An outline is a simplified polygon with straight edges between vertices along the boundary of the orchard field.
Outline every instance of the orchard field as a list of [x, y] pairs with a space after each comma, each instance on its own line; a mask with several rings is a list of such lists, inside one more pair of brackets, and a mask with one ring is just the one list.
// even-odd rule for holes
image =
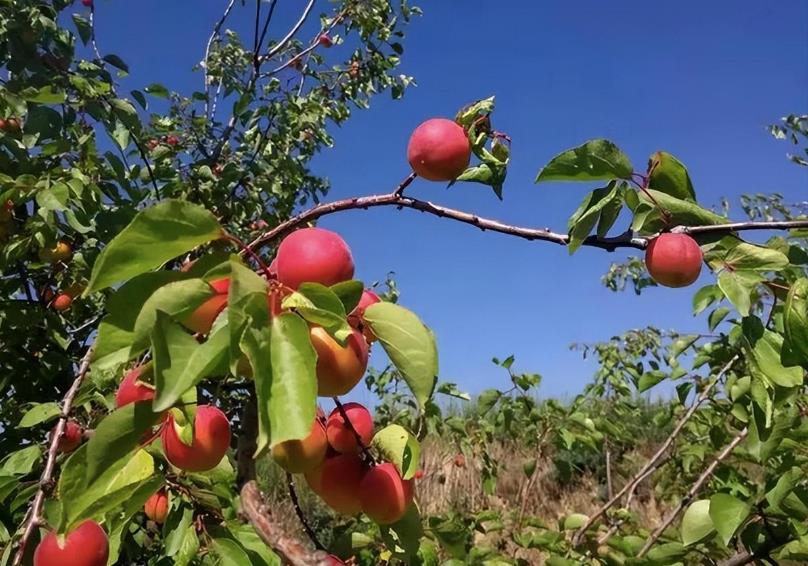
[[[395, 126], [388, 107], [409, 105], [419, 66], [406, 67], [408, 34], [426, 19], [448, 16], [446, 5], [417, 7], [404, 0], [219, 0], [182, 7], [175, 34], [161, 38], [166, 61], [194, 36], [196, 88], [186, 89], [146, 77], [186, 76], [160, 62], [130, 70], [127, 53], [108, 52], [102, 31], [105, 10], [132, 19], [123, 36], [141, 28], [142, 7], [113, 0], [0, 0], [0, 566], [213, 565], [685, 565], [808, 564], [808, 193], [779, 192], [777, 182], [808, 184], [808, 117], [774, 108], [755, 134], [778, 151], [769, 186], [705, 191], [682, 158], [662, 148], [612, 141], [587, 126], [587, 135], [528, 164], [550, 211], [554, 190], [576, 195], [565, 226], [548, 229], [539, 209], [527, 224], [503, 219], [523, 217], [518, 143], [494, 95], [513, 78], [491, 76], [483, 93], [451, 85], [452, 111], [430, 112], [412, 124], [392, 161], [377, 157]], [[475, 266], [451, 292], [465, 304], [448, 336], [429, 323], [443, 318], [409, 303], [413, 282], [398, 279], [397, 264], [426, 263], [415, 284], [427, 295], [454, 279], [452, 258], [432, 263], [431, 252], [391, 235], [426, 222], [464, 228]], [[612, 333], [613, 311], [576, 294], [575, 282], [561, 280], [562, 262], [598, 263], [607, 301], [654, 296], [659, 308], [628, 306], [644, 323]], [[553, 282], [553, 292], [518, 297], [520, 267], [486, 256], [479, 238], [559, 251], [529, 276]], [[552, 383], [534, 353], [558, 362], [546, 344], [572, 327], [581, 333], [570, 349], [586, 363], [586, 382]], [[441, 26], [463, 24], [469, 48], [484, 61], [482, 50], [517, 39], [486, 35], [484, 18], [461, 14]], [[474, 379], [444, 371], [442, 361], [479, 360], [479, 338], [513, 344], [513, 350], [482, 352], [489, 362]], [[369, 240], [386, 250], [386, 270], [361, 281]], [[715, 171], [771, 165], [748, 150], [734, 160], [710, 160]], [[680, 330], [662, 328], [683, 297], [694, 317]], [[508, 318], [464, 324], [469, 313], [493, 306]], [[524, 329], [515, 323], [535, 301], [544, 306]], [[539, 88], [517, 113], [525, 121], [543, 95]], [[473, 294], [472, 285], [496, 272], [496, 288]], [[396, 226], [338, 223], [378, 215]], [[214, 3], [217, 13], [201, 35], [192, 30]], [[808, 92], [804, 79], [764, 88]], [[464, 190], [485, 207], [455, 207]], [[421, 67], [434, 83], [445, 58]], [[329, 169], [353, 187], [333, 187], [321, 168]], [[663, 87], [639, 75], [641, 92]], [[352, 140], [333, 169], [343, 136]], [[596, 104], [596, 90], [575, 102]], [[361, 136], [342, 130], [358, 120]]]

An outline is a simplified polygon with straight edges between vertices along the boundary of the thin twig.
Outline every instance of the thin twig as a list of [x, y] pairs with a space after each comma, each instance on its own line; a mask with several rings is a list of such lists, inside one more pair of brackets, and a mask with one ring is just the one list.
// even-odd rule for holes
[[88, 371], [94, 348], [90, 347], [81, 361], [76, 377], [64, 397], [61, 412], [51, 435], [45, 466], [39, 481], [39, 488], [32, 502], [24, 523], [23, 533], [18, 543], [18, 548], [12, 566], [18, 566], [22, 562], [28, 542], [36, 529], [44, 524], [42, 513], [45, 496], [53, 489], [53, 477], [58, 450], [61, 438], [65, 430], [66, 424], [71, 411], [73, 402]]
[[343, 405], [337, 396], [332, 397], [332, 398], [339, 412], [350, 431], [352, 432], [359, 447], [364, 457], [367, 464], [371, 465], [375, 463], [375, 460], [367, 447], [364, 443], [360, 435], [354, 427]]
[[309, 538], [318, 550], [326, 550], [324, 546], [318, 540], [315, 533], [308, 523], [303, 512], [299, 502], [295, 487], [294, 479], [291, 473], [287, 472], [286, 477], [289, 494], [298, 517]]
[[346, 7], [330, 24], [330, 25], [323, 30], [319, 31], [311, 43], [304, 49], [294, 57], [289, 59], [279, 66], [263, 75], [265, 78], [276, 74], [292, 65], [294, 61], [299, 61], [306, 56], [306, 58], [320, 45], [319, 38], [324, 34], [328, 34], [341, 22], [348, 11]]
[[301, 16], [287, 34], [271, 49], [269, 51], [265, 56], [261, 57], [261, 61], [270, 59], [279, 53], [294, 37], [299, 30], [303, 25], [310, 14], [316, 0], [309, 0], [309, 1]]
[[748, 433], [748, 428], [744, 427], [703, 472], [681, 500], [677, 507], [672, 510], [663, 522], [654, 531], [636, 557], [642, 558], [659, 538], [662, 534], [678, 516], [681, 511], [686, 507], [701, 488], [712, 475], [719, 464], [730, 455], [737, 445], [744, 440]]
[[574, 535], [572, 541], [573, 545], [578, 545], [586, 531], [627, 493], [634, 490], [655, 468], [688, 422], [696, 412], [699, 407], [709, 396], [715, 386], [739, 359], [739, 355], [735, 355], [719, 372], [715, 378], [708, 384], [680, 419], [670, 434], [656, 452], [622, 489], [612, 497], [591, 516], [578, 530]]
[[[206, 119], [210, 120], [213, 116], [213, 112], [209, 112], [210, 96], [210, 80], [208, 64], [211, 48], [214, 42], [218, 40], [221, 28], [227, 19], [235, 4], [235, 0], [230, 0], [223, 15], [215, 25], [211, 35], [208, 40], [206, 47], [204, 61], [204, 71], [205, 91], [206, 95], [205, 100], [205, 113]], [[215, 102], [212, 107], [215, 109]]]

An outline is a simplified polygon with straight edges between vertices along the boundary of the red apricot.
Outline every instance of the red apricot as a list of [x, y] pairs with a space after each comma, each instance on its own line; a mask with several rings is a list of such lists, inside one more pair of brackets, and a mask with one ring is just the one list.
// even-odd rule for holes
[[310, 487], [334, 510], [341, 514], [354, 515], [361, 511], [361, 505], [359, 497], [359, 486], [365, 474], [365, 468], [358, 456], [353, 454], [340, 454], [325, 459], [321, 465], [305, 475]]
[[68, 310], [71, 306], [73, 301], [73, 297], [66, 293], [60, 293], [53, 299], [52, 306], [55, 310], [62, 312]]
[[361, 328], [367, 342], [371, 343], [377, 339], [369, 327], [365, 324], [364, 317], [365, 310], [370, 306], [382, 301], [377, 294], [366, 288], [362, 294], [360, 300], [357, 305], [348, 317], [348, 322], [355, 328]]
[[698, 278], [702, 267], [703, 255], [698, 243], [689, 235], [681, 233], [665, 233], [651, 240], [646, 251], [645, 262], [648, 272], [655, 281], [661, 285], [672, 287], [685, 287], [695, 282]]
[[327, 397], [343, 395], [349, 392], [360, 381], [367, 367], [368, 359], [368, 345], [362, 335], [355, 329], [348, 338], [345, 346], [340, 346], [322, 327], [313, 326], [310, 331], [311, 342], [317, 354], [316, 370], [318, 383], [318, 395]]
[[410, 138], [407, 150], [407, 158], [415, 173], [422, 178], [433, 181], [451, 181], [458, 177], [469, 165], [471, 153], [471, 146], [467, 135], [464, 129], [454, 121], [441, 118], [434, 118], [424, 122], [415, 129]]
[[82, 2], [83, 6], [88, 7], [92, 7], [93, 3], [93, 0], [82, 0]]
[[177, 136], [173, 135], [168, 135], [165, 140], [167, 144], [171, 146], [175, 146], [179, 144], [180, 142], [179, 138]]
[[165, 489], [161, 489], [149, 497], [145, 503], [144, 507], [144, 511], [147, 517], [152, 521], [158, 524], [164, 523], [168, 513], [169, 505], [169, 500], [168, 495]]
[[145, 364], [136, 367], [129, 371], [124, 377], [116, 393], [116, 407], [119, 408], [134, 402], [149, 401], [155, 399], [155, 389], [149, 384], [141, 380], [141, 378], [151, 374], [151, 364]]
[[281, 283], [296, 290], [302, 282], [315, 282], [328, 286], [351, 279], [354, 274], [354, 264], [350, 249], [342, 238], [334, 232], [319, 228], [304, 228], [296, 231], [285, 237], [279, 246], [276, 259], [278, 278]]
[[360, 484], [359, 495], [363, 512], [376, 522], [380, 524], [390, 524], [399, 520], [403, 517], [413, 498], [412, 480], [403, 480], [395, 466], [391, 463], [384, 463], [373, 467], [365, 474]]
[[321, 34], [318, 38], [318, 42], [320, 46], [327, 48], [331, 47], [334, 43], [332, 38], [329, 35], [324, 33], [325, 34]]
[[304, 473], [312, 471], [323, 462], [326, 454], [327, 445], [325, 428], [320, 420], [316, 419], [312, 425], [311, 432], [306, 438], [298, 440], [289, 440], [276, 445], [272, 449], [272, 456], [275, 461], [288, 472], [295, 473]]
[[207, 471], [216, 467], [225, 455], [230, 444], [231, 436], [230, 425], [225, 414], [216, 407], [208, 405], [198, 406], [196, 413], [192, 442], [190, 446], [186, 445], [180, 438], [173, 416], [169, 414], [161, 435], [164, 453], [169, 462], [180, 469], [193, 472]]
[[[353, 432], [348, 426], [338, 408], [333, 410], [328, 419], [326, 426], [326, 434], [329, 445], [340, 453], [358, 453], [360, 449]], [[373, 421], [370, 413], [362, 404], [352, 402], [342, 405], [353, 428], [360, 436], [363, 445], [368, 446], [373, 438]]]
[[[78, 423], [71, 419], [66, 422], [62, 435], [59, 440], [57, 449], [59, 453], [69, 453], [74, 451], [81, 443], [83, 439], [83, 429]], [[52, 433], [55, 432], [55, 427]]]
[[215, 293], [192, 312], [183, 322], [184, 325], [195, 333], [206, 334], [210, 331], [218, 315], [224, 310], [227, 305], [230, 278], [222, 278], [208, 282]]
[[106, 566], [109, 554], [109, 547], [107, 535], [96, 521], [86, 520], [65, 536], [63, 541], [59, 540], [55, 532], [50, 532], [44, 537], [35, 550], [33, 561], [34, 566]]

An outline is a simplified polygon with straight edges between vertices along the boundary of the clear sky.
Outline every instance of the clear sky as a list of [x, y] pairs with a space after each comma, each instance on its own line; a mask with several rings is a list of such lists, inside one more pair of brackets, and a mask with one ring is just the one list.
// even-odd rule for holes
[[[808, 198], [808, 171], [785, 160], [789, 146], [770, 137], [764, 128], [786, 114], [808, 112], [808, 5], [802, 0], [685, 0], [667, 3], [642, 1], [514, 2], [442, 0], [418, 3], [426, 13], [412, 24], [406, 37], [402, 72], [416, 76], [418, 84], [401, 102], [379, 95], [369, 111], [360, 112], [335, 134], [336, 147], [315, 159], [315, 170], [332, 181], [331, 199], [388, 191], [409, 173], [404, 151], [411, 130], [427, 117], [452, 115], [467, 102], [496, 94], [495, 126], [513, 137], [512, 162], [502, 203], [486, 187], [462, 183], [448, 190], [442, 185], [418, 180], [411, 188], [412, 195], [512, 223], [565, 230], [566, 220], [591, 186], [579, 184], [532, 184], [538, 169], [556, 153], [594, 137], [611, 138], [630, 155], [637, 170], [644, 169], [648, 155], [663, 148], [687, 163], [701, 202], [714, 206], [722, 195], [735, 200], [742, 192], [782, 192], [791, 202]], [[360, 278], [373, 281], [394, 270], [402, 292], [401, 303], [419, 313], [437, 333], [442, 377], [470, 391], [505, 385], [502, 374], [489, 362], [492, 356], [516, 355], [516, 369], [543, 373], [545, 395], [566, 395], [578, 392], [594, 370], [591, 362], [568, 350], [569, 343], [602, 340], [628, 329], [648, 325], [702, 332], [706, 324], [690, 315], [694, 289], [651, 289], [638, 298], [632, 292], [612, 294], [599, 283], [609, 264], [629, 254], [583, 249], [570, 258], [564, 248], [546, 243], [522, 241], [414, 212], [376, 209], [327, 217], [320, 225], [341, 232], [353, 250]], [[130, 64], [129, 88], [159, 81], [182, 93], [201, 88], [202, 78], [190, 68], [202, 58], [207, 37], [226, 0], [142, 0], [135, 2], [97, 0], [98, 39], [102, 53], [116, 52]], [[284, 32], [303, 0], [279, 0], [279, 15], [270, 31], [276, 37]], [[251, 26], [252, 6], [243, 9], [231, 26]], [[320, 11], [330, 7], [325, 0], [318, 0]]]

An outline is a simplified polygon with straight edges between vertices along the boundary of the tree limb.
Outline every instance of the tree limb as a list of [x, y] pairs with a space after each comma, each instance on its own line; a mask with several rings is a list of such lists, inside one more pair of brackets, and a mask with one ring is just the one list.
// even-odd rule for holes
[[93, 347], [87, 350], [81, 362], [76, 377], [67, 392], [63, 400], [62, 409], [55, 427], [52, 431], [45, 466], [39, 481], [39, 488], [26, 515], [22, 535], [18, 543], [18, 550], [11, 565], [15, 566], [21, 564], [28, 543], [35, 530], [43, 525], [42, 510], [46, 495], [53, 489], [53, 477], [60, 440], [65, 431], [66, 423], [70, 414], [75, 397], [89, 369], [89, 365], [93, 354]]
[[249, 481], [241, 488], [241, 512], [251, 523], [262, 540], [279, 555], [283, 563], [292, 566], [328, 566], [330, 561], [326, 552], [317, 550], [310, 550], [304, 546], [297, 540], [284, 533], [272, 519], [270, 512], [255, 481]]
[[744, 427], [703, 472], [681, 500], [677, 507], [672, 510], [662, 523], [653, 532], [636, 557], [642, 558], [670, 525], [677, 518], [679, 514], [690, 502], [699, 491], [706, 481], [710, 478], [717, 467], [744, 439], [748, 433], [748, 428]]

